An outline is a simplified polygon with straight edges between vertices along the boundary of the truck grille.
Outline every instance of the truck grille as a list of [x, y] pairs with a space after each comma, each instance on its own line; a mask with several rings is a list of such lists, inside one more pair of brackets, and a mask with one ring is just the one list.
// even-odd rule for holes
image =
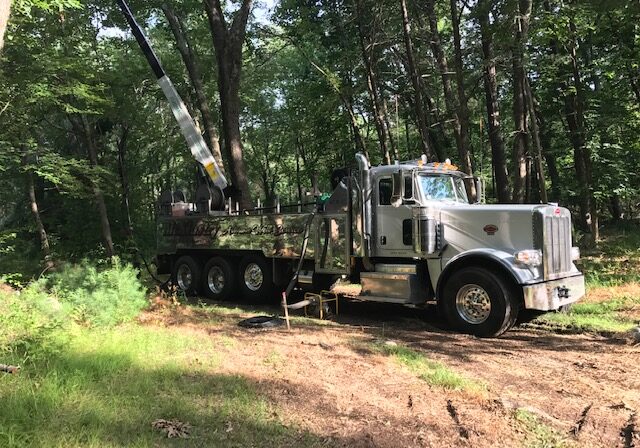
[[555, 213], [551, 215], [545, 213], [543, 220], [543, 252], [544, 274], [546, 279], [550, 279], [571, 271], [572, 266], [571, 255], [571, 219], [567, 210], [566, 213]]

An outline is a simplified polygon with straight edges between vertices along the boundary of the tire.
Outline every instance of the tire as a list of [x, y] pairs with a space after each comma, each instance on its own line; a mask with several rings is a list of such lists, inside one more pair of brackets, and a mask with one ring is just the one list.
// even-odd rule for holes
[[271, 262], [262, 256], [254, 255], [248, 255], [243, 257], [240, 263], [238, 281], [243, 298], [251, 303], [264, 303], [270, 301], [274, 298], [274, 288]]
[[443, 313], [450, 325], [458, 331], [475, 335], [479, 337], [495, 337], [502, 334], [513, 326], [517, 319], [520, 306], [517, 296], [511, 289], [505, 280], [483, 268], [469, 267], [454, 273], [448, 280], [444, 287], [442, 299], [440, 303]]
[[259, 328], [264, 329], [275, 328], [280, 326], [284, 323], [284, 319], [274, 316], [257, 316], [251, 318], [245, 319], [239, 322], [238, 321], [238, 325], [245, 328]]
[[206, 264], [203, 270], [202, 277], [202, 289], [205, 295], [211, 299], [223, 301], [229, 299], [236, 286], [236, 277], [233, 269], [230, 263], [225, 258], [219, 257], [212, 257]]
[[200, 284], [200, 266], [194, 258], [190, 256], [181, 256], [174, 264], [172, 272], [172, 282], [177, 288], [188, 296], [192, 296], [196, 295]]

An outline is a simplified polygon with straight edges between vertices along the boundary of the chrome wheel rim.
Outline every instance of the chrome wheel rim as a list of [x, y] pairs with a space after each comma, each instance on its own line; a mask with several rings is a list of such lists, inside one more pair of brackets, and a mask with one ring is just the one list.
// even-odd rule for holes
[[208, 286], [211, 292], [215, 294], [221, 293], [224, 287], [225, 283], [225, 279], [223, 270], [218, 266], [213, 266], [208, 273], [207, 280]]
[[264, 278], [262, 270], [258, 264], [254, 263], [249, 263], [245, 269], [244, 276], [244, 282], [247, 288], [253, 291], [257, 291], [263, 285]]
[[456, 296], [456, 308], [460, 317], [467, 322], [473, 324], [480, 324], [487, 320], [491, 311], [491, 300], [487, 292], [480, 286], [473, 284], [469, 284], [461, 287]]
[[177, 282], [180, 289], [185, 291], [189, 289], [192, 283], [192, 272], [190, 268], [187, 264], [182, 264], [178, 267], [177, 274]]

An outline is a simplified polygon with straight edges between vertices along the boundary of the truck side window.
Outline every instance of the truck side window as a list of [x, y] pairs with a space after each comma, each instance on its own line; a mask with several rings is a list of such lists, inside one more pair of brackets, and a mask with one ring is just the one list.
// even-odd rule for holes
[[379, 180], [378, 193], [378, 197], [379, 205], [391, 205], [391, 199], [393, 192], [393, 181], [391, 177], [386, 177]]
[[404, 199], [412, 199], [413, 195], [413, 179], [411, 175], [405, 175], [404, 178]]

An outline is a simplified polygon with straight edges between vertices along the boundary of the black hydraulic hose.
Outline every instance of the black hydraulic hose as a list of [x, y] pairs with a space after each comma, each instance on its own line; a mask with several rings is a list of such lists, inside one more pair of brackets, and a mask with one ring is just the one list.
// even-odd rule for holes
[[301, 252], [299, 262], [295, 272], [285, 291], [286, 298], [288, 297], [295, 286], [301, 269], [304, 261], [304, 258], [308, 244], [310, 229], [316, 212], [312, 212], [305, 226], [305, 230]]
[[137, 247], [135, 247], [134, 250], [135, 254], [141, 259], [144, 266], [147, 271], [154, 281], [159, 284], [159, 285], [161, 289], [163, 288], [170, 282], [171, 278], [170, 278], [164, 281], [160, 280], [152, 271], [149, 265], [149, 264], [145, 258]]

